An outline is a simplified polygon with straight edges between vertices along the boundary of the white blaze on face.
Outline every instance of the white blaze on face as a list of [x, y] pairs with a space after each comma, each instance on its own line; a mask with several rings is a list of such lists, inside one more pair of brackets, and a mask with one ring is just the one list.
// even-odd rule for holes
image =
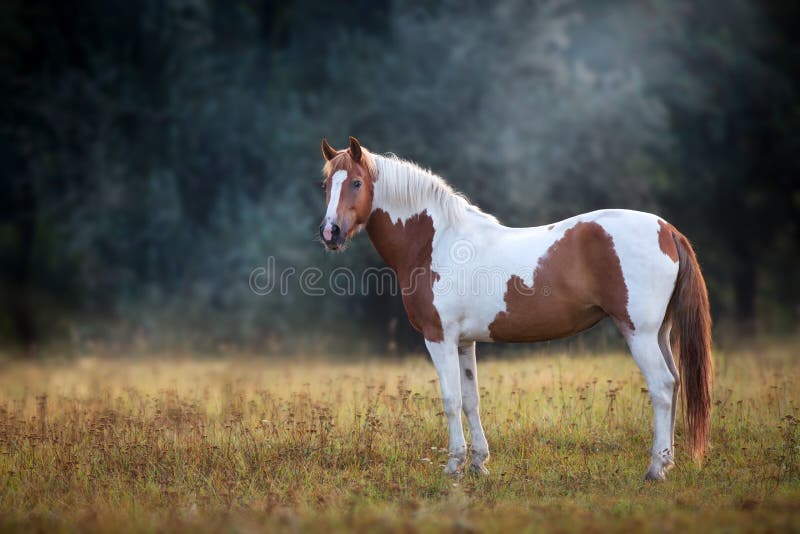
[[325, 218], [325, 222], [323, 230], [323, 238], [329, 241], [332, 237], [332, 226], [336, 219], [336, 215], [343, 183], [347, 178], [347, 171], [343, 170], [339, 170], [334, 173], [331, 180], [331, 184], [330, 199], [328, 204]]

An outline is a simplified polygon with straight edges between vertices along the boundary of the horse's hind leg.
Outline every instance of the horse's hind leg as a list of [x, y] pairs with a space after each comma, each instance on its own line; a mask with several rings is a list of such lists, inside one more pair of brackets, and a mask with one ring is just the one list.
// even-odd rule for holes
[[645, 476], [645, 480], [660, 480], [665, 478], [667, 472], [674, 464], [672, 449], [672, 439], [674, 408], [674, 403], [676, 399], [677, 381], [664, 356], [659, 341], [659, 332], [657, 328], [638, 330], [629, 334], [627, 340], [634, 358], [644, 376], [647, 383], [654, 412], [654, 442], [652, 450], [652, 462]]
[[475, 342], [459, 344], [460, 380], [461, 384], [462, 408], [469, 424], [472, 456], [470, 469], [481, 474], [489, 474], [484, 464], [489, 459], [489, 448], [480, 419], [479, 408], [480, 402], [475, 347]]
[[659, 345], [665, 361], [671, 373], [675, 379], [675, 386], [673, 390], [672, 406], [670, 426], [670, 450], [674, 456], [674, 451], [675, 439], [674, 435], [676, 414], [679, 388], [680, 388], [680, 380], [679, 375], [672, 352], [670, 340], [671, 324], [666, 320], [659, 331]]

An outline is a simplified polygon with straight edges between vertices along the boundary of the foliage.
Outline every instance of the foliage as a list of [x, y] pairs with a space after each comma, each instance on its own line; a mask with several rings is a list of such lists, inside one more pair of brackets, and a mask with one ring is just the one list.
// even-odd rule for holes
[[480, 2], [358, 1], [340, 9], [308, 0], [247, 2], [196, 0], [58, 3], [41, 0], [5, 3], [0, 10], [6, 31], [0, 54], [9, 59], [0, 88], [6, 107], [0, 132], [9, 193], [0, 204], [1, 337], [30, 345], [33, 341], [68, 340], [81, 347], [95, 340], [214, 349], [222, 345], [285, 347], [304, 331], [304, 351], [328, 343], [346, 311], [368, 346], [382, 348], [389, 323], [400, 317], [397, 336], [406, 347], [419, 341], [404, 320], [399, 301], [375, 295], [310, 299], [298, 291], [259, 298], [248, 287], [248, 275], [274, 255], [280, 267], [380, 266], [377, 257], [363, 241], [343, 256], [328, 257], [312, 242], [321, 212], [319, 140], [325, 135], [339, 147], [350, 133], [377, 151], [391, 151], [429, 166], [508, 225], [538, 225], [594, 208], [617, 207], [658, 211], [696, 242], [709, 282], [716, 319], [778, 331], [796, 330], [798, 290], [791, 280], [798, 267], [796, 152], [799, 142], [797, 35], [785, 21], [797, 12], [792, 2], [641, 2], [509, 1], [490, 6]]

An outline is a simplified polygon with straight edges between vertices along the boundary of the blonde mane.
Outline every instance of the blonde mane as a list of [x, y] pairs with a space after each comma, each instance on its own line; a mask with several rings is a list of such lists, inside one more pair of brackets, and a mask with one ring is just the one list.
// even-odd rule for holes
[[[473, 213], [493, 222], [498, 222], [494, 216], [487, 214], [474, 205], [462, 194], [456, 191], [441, 177], [411, 161], [401, 159], [393, 154], [380, 155], [372, 153], [362, 146], [362, 160], [374, 182], [374, 192], [377, 197], [397, 208], [413, 213], [428, 209], [436, 208], [449, 225], [457, 224], [469, 213]], [[343, 149], [333, 158], [325, 163], [322, 170], [323, 177], [329, 176], [336, 170], [350, 171], [356, 164], [347, 151]]]
[[450, 225], [458, 224], [469, 213], [474, 213], [496, 222], [494, 217], [481, 211], [478, 207], [470, 203], [464, 195], [455, 191], [444, 179], [412, 162], [400, 158], [393, 154], [381, 155], [369, 153], [361, 147], [371, 173], [373, 166], [376, 170], [375, 195], [396, 207], [415, 212], [436, 206]]

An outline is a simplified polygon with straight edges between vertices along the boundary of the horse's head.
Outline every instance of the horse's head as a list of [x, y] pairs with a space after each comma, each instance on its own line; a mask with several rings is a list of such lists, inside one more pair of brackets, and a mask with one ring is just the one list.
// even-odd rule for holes
[[319, 229], [321, 239], [329, 250], [338, 250], [365, 225], [372, 210], [374, 178], [375, 174], [371, 156], [367, 150], [362, 148], [357, 138], [350, 137], [348, 149], [338, 151], [329, 145], [326, 139], [322, 139], [322, 152], [326, 162], [323, 168], [323, 186], [325, 190], [327, 210]]

